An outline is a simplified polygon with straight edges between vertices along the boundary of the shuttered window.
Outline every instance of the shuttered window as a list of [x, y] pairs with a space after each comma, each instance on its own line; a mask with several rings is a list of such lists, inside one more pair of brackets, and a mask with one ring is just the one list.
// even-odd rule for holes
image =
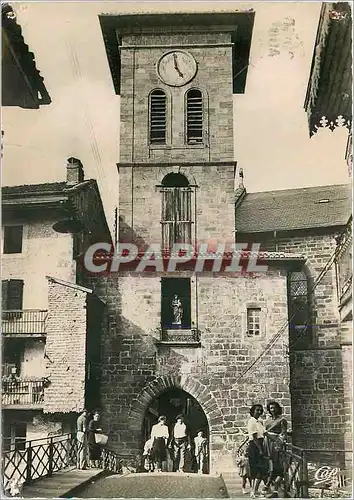
[[4, 254], [8, 254], [21, 253], [22, 251], [23, 230], [23, 226], [4, 226], [4, 248], [3, 250]]
[[185, 176], [180, 174], [170, 173], [163, 179], [161, 191], [162, 195], [162, 215], [161, 219], [162, 229], [162, 243], [163, 249], [171, 249], [174, 243], [191, 243], [192, 233], [192, 200], [193, 190]]
[[164, 91], [160, 90], [153, 90], [150, 95], [150, 144], [160, 145], [166, 144], [166, 95]]
[[201, 91], [197, 89], [192, 89], [187, 92], [186, 101], [186, 126], [187, 144], [197, 144], [203, 142], [203, 100]]
[[311, 342], [311, 334], [312, 330], [311, 317], [311, 301], [308, 278], [305, 272], [291, 272], [288, 277], [288, 290], [289, 312], [290, 340], [290, 344], [297, 348], [308, 347]]
[[2, 280], [2, 310], [22, 310], [23, 304], [23, 286], [24, 284], [23, 280]]

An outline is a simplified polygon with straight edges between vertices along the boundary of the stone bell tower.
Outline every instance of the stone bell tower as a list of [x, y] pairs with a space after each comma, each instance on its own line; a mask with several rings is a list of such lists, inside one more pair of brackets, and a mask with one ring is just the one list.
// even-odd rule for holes
[[[133, 242], [144, 248], [157, 243], [167, 250], [177, 242], [193, 244], [216, 242], [229, 243], [235, 240], [235, 177], [236, 167], [233, 131], [233, 93], [244, 92], [253, 23], [253, 12], [236, 13], [99, 16], [115, 89], [120, 98], [119, 223], [119, 241]], [[192, 438], [201, 428], [210, 442], [210, 459], [205, 471], [234, 470], [234, 453], [248, 417], [248, 405], [265, 397], [260, 391], [261, 370], [250, 380], [242, 380], [242, 371], [287, 317], [285, 276], [279, 269], [257, 280], [244, 277], [240, 279], [216, 275], [208, 271], [197, 273], [191, 268], [169, 272], [136, 273], [124, 270], [109, 278], [116, 288], [116, 295], [107, 297], [115, 310], [110, 328], [104, 340], [103, 362], [105, 369], [101, 387], [103, 415], [112, 433], [115, 448], [129, 457], [139, 453], [157, 416], [163, 413], [171, 426], [177, 414], [182, 412], [192, 426]], [[286, 385], [282, 386], [287, 368], [280, 363], [279, 375], [267, 385], [267, 391], [277, 393], [288, 412], [290, 404]], [[271, 353], [280, 360], [282, 344]]]
[[214, 14], [183, 14], [128, 16], [100, 16], [116, 91], [121, 95], [120, 156], [119, 168], [120, 182], [119, 216], [121, 224], [120, 240], [133, 238], [159, 244], [161, 240], [161, 213], [160, 200], [156, 190], [167, 173], [183, 174], [194, 191], [191, 202], [193, 207], [184, 207], [194, 219], [190, 241], [221, 239], [229, 241], [234, 239], [234, 180], [236, 165], [234, 154], [233, 121], [233, 93], [244, 91], [253, 20], [253, 13]]

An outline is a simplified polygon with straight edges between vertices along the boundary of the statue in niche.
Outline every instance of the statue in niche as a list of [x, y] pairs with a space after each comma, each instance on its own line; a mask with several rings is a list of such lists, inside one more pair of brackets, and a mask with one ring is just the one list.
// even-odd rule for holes
[[182, 303], [178, 296], [179, 295], [174, 295], [174, 297], [172, 301], [173, 317], [173, 326], [180, 327], [181, 327], [182, 323], [183, 310]]

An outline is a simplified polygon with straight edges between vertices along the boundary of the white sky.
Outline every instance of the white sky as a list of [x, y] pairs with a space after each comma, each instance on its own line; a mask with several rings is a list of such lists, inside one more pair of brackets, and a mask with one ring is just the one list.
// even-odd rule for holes
[[310, 140], [307, 125], [307, 118], [303, 107], [309, 74], [321, 2], [262, 2], [258, 3], [220, 2], [77, 2], [51, 2], [39, 3], [12, 3], [22, 27], [25, 40], [35, 55], [37, 67], [40, 71], [53, 102], [39, 110], [25, 110], [18, 108], [3, 108], [4, 151], [2, 185], [48, 182], [65, 179], [66, 159], [72, 156], [79, 158], [84, 166], [86, 178], [97, 178], [109, 223], [112, 227], [114, 209], [118, 199], [118, 181], [116, 163], [119, 159], [119, 96], [115, 96], [97, 15], [102, 13], [155, 12], [176, 12], [231, 11], [252, 7], [255, 11], [255, 20], [246, 90], [245, 94], [234, 96], [234, 113], [235, 159], [244, 170], [245, 184], [249, 192], [307, 186], [346, 183], [349, 179], [344, 156], [348, 129], [338, 129], [333, 132], [322, 130]]

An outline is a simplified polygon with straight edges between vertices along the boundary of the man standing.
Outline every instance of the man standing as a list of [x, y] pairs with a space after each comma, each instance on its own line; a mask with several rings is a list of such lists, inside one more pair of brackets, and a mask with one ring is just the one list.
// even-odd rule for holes
[[87, 426], [88, 412], [85, 408], [81, 413], [77, 420], [77, 439], [78, 443], [77, 458], [77, 469], [87, 469]]
[[190, 438], [186, 424], [185, 424], [183, 415], [178, 415], [176, 419], [176, 423], [174, 426], [171, 437], [171, 442], [170, 446], [172, 445], [174, 453], [174, 471], [182, 473], [184, 472], [184, 468], [186, 453], [187, 449], [190, 450]]

